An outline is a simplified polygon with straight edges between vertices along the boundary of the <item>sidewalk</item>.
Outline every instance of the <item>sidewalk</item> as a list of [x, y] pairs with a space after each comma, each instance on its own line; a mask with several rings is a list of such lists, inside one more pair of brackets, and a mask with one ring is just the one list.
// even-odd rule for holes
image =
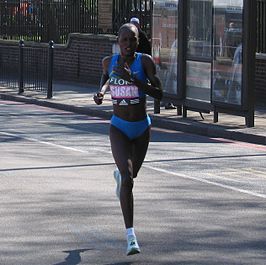
[[[255, 127], [251, 128], [246, 128], [245, 123], [245, 118], [237, 116], [219, 113], [219, 122], [215, 124], [213, 122], [213, 113], [207, 114], [203, 113], [204, 121], [197, 112], [188, 111], [187, 119], [182, 118], [182, 116], [177, 116], [176, 110], [165, 110], [163, 107], [160, 114], [153, 114], [153, 100], [148, 98], [147, 107], [148, 112], [153, 121], [153, 126], [169, 129], [171, 129], [208, 136], [210, 137], [223, 138], [258, 144], [266, 145], [266, 106], [256, 107], [255, 114]], [[92, 99], [93, 95], [98, 89], [97, 87], [65, 83], [54, 84], [54, 93], [52, 99], [47, 99], [45, 93], [41, 92], [37, 92], [25, 91], [23, 95], [18, 95], [17, 90], [0, 86], [0, 99], [18, 101], [70, 111], [77, 113], [86, 114], [106, 118], [110, 118], [112, 113], [112, 104], [110, 99], [110, 95], [106, 95], [103, 105], [97, 106]]]

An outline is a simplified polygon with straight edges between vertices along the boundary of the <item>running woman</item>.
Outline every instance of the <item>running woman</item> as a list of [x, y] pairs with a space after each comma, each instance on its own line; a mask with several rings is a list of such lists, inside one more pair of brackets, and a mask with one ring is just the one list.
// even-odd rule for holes
[[139, 53], [136, 52], [139, 39], [138, 30], [135, 25], [128, 23], [121, 26], [118, 33], [118, 42], [120, 49], [120, 54], [105, 57], [102, 62], [103, 70], [101, 81], [101, 91], [94, 95], [94, 102], [99, 105], [102, 104], [104, 95], [109, 88], [113, 104], [113, 115], [111, 119], [110, 132], [110, 140], [112, 152], [117, 168], [114, 172], [114, 176], [117, 184], [116, 193], [119, 199], [125, 223], [127, 238], [127, 255], [131, 255], [140, 253], [140, 248], [138, 244], [133, 225], [133, 188], [134, 178], [136, 178], [145, 157], [150, 139], [150, 132], [151, 120], [146, 111], [146, 94], [161, 101], [162, 95], [161, 83], [156, 74], [156, 67], [150, 55]]

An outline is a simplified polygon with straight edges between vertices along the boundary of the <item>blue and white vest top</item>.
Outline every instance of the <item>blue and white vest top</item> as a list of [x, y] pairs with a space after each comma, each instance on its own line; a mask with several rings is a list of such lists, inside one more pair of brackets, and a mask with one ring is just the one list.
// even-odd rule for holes
[[[142, 91], [135, 85], [121, 78], [113, 72], [113, 67], [116, 66], [120, 55], [118, 54], [113, 55], [108, 69], [109, 79], [109, 84], [111, 95], [112, 101], [114, 105], [125, 105], [123, 106], [130, 105], [139, 104], [141, 100], [145, 100], [146, 94]], [[147, 77], [143, 69], [141, 59], [143, 54], [139, 53], [136, 53], [136, 57], [130, 67], [131, 72], [133, 76], [142, 81], [147, 83]]]

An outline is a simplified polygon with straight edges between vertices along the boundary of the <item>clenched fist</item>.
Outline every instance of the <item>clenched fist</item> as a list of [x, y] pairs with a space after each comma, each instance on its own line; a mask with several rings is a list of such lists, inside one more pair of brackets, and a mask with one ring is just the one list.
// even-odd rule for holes
[[99, 92], [100, 93], [95, 94], [93, 98], [95, 102], [97, 105], [101, 105], [103, 101], [103, 95], [104, 97], [103, 93]]

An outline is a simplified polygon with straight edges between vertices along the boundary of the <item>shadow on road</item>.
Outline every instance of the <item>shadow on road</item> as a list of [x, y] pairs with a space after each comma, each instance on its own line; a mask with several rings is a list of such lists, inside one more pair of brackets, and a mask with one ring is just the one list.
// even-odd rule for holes
[[65, 261], [58, 263], [52, 265], [76, 265], [80, 263], [81, 261], [81, 257], [80, 253], [91, 250], [92, 249], [76, 249], [78, 250], [73, 250], [63, 251], [64, 253], [68, 253], [68, 255], [65, 259]]
[[128, 262], [124, 262], [110, 263], [104, 265], [131, 265], [135, 263], [136, 264], [138, 263], [132, 262], [126, 261]]
[[[12, 168], [8, 168], [0, 169], [0, 172], [11, 171], [16, 171], [33, 170], [37, 170], [54, 169], [58, 169], [73, 168], [77, 168], [92, 167], [96, 167], [100, 165], [98, 164], [100, 163], [92, 163], [90, 164], [79, 164], [67, 165], [49, 166], [40, 166], [30, 167]], [[105, 166], [114, 165], [114, 162], [109, 162], [111, 163], [103, 163], [99, 164], [102, 166]]]

